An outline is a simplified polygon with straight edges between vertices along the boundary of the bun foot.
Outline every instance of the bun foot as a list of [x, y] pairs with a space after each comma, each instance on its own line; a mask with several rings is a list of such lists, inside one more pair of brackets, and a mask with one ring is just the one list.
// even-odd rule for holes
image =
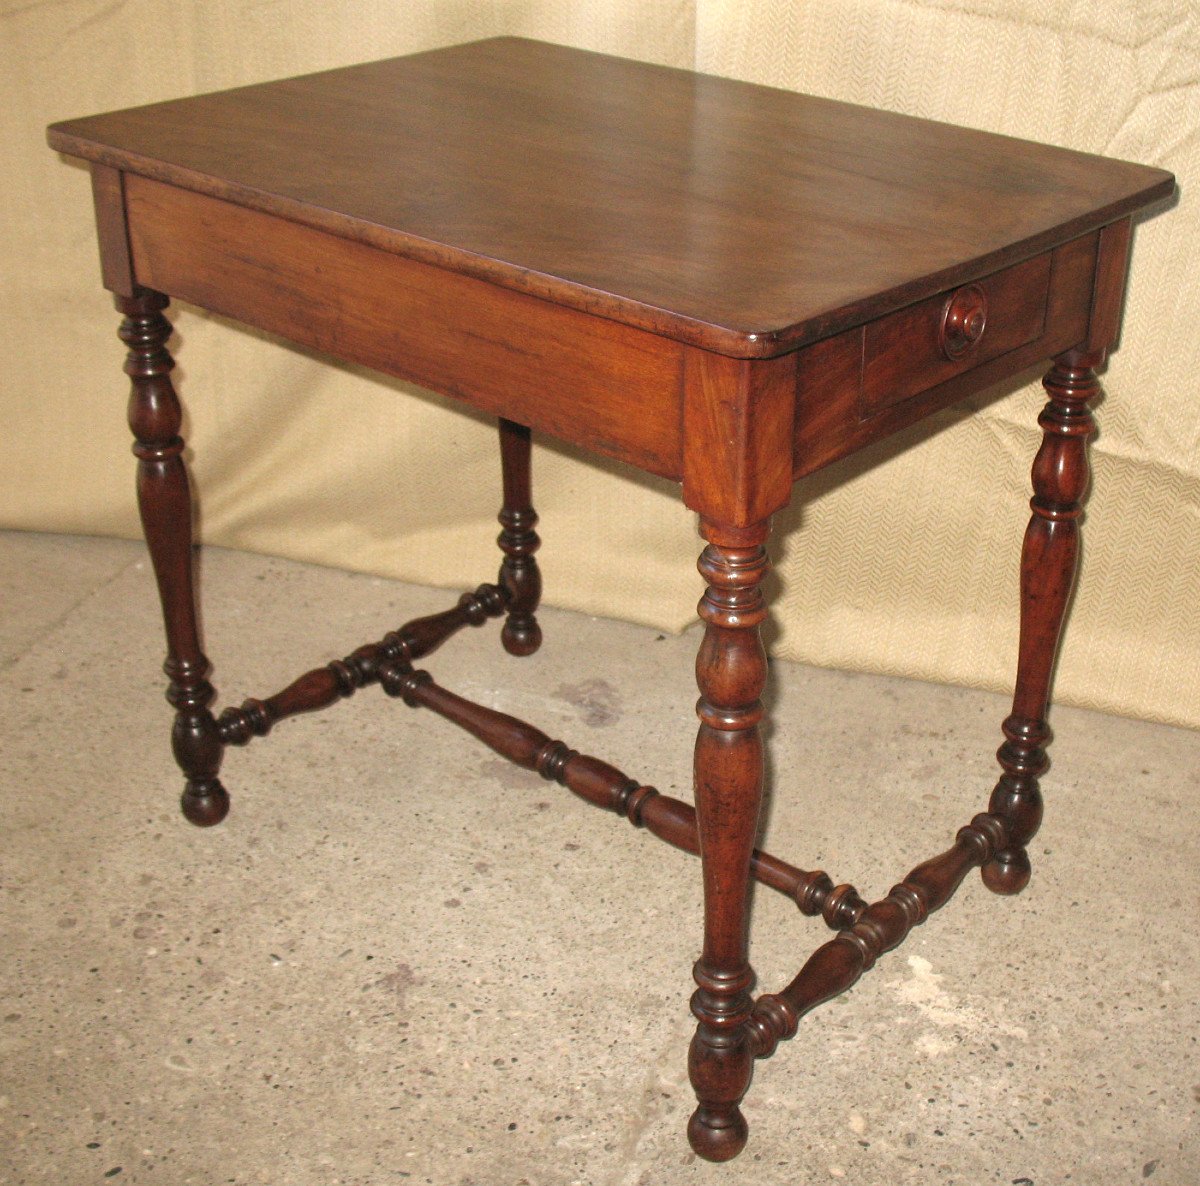
[[228, 814], [230, 801], [228, 793], [219, 781], [213, 780], [199, 785], [190, 783], [186, 786], [181, 798], [182, 813], [189, 822], [199, 827], [211, 827], [221, 822]]
[[1002, 854], [983, 865], [981, 871], [982, 879], [986, 887], [993, 892], [1002, 895], [1014, 895], [1021, 892], [1028, 884], [1031, 876], [1031, 865], [1025, 849], [1016, 849]]
[[748, 1142], [748, 1124], [737, 1106], [727, 1111], [698, 1107], [690, 1118], [687, 1129], [689, 1143], [697, 1155], [711, 1162], [725, 1162], [737, 1156]]
[[521, 657], [530, 655], [537, 651], [542, 641], [542, 632], [537, 620], [531, 617], [525, 621], [514, 623], [511, 618], [506, 621], [502, 629], [501, 636], [502, 645], [507, 653]]

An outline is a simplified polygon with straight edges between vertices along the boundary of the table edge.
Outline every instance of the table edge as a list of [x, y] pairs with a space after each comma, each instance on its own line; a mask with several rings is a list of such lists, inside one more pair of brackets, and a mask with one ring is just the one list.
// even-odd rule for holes
[[752, 330], [716, 324], [570, 280], [342, 214], [338, 212], [84, 138], [68, 130], [74, 119], [49, 125], [46, 142], [55, 151], [276, 216], [389, 252], [666, 337], [710, 352], [743, 359], [769, 358], [784, 354], [1046, 250], [1166, 200], [1176, 193], [1176, 179], [1170, 172], [1151, 166], [1141, 166], [1158, 177], [1143, 189], [1022, 240], [795, 323]]

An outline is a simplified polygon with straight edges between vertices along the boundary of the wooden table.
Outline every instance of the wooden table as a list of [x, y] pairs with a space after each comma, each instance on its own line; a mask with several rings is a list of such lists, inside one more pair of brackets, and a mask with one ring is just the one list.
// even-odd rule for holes
[[[689, 1068], [699, 1103], [687, 1130], [694, 1150], [713, 1161], [736, 1156], [748, 1137], [740, 1105], [756, 1057], [769, 1056], [809, 1009], [841, 992], [948, 898], [975, 865], [992, 891], [1016, 894], [1029, 880], [1028, 844], [1039, 826], [1049, 680], [1074, 574], [1097, 369], [1118, 332], [1132, 213], [1173, 194], [1173, 177], [1160, 170], [785, 92], [507, 37], [59, 124], [48, 132], [53, 148], [91, 161], [103, 278], [123, 313], [140, 508], [165, 613], [174, 753], [187, 778], [182, 810], [194, 824], [217, 824], [229, 807], [218, 773], [225, 749], [266, 734], [280, 718], [326, 706], [368, 683], [455, 721], [501, 754], [702, 858], [705, 910]], [[1022, 550], [1018, 676], [992, 799], [947, 849], [870, 906], [850, 887], [753, 849], [762, 788], [763, 595], [769, 517], [788, 503], [793, 480], [1048, 357], [1042, 445], [1033, 464], [1033, 513]], [[412, 622], [299, 679], [276, 695], [215, 714], [194, 604], [190, 500], [164, 313], [170, 294], [349, 361], [418, 382], [499, 417], [503, 484], [500, 575], [442, 614]], [[530, 427], [679, 482], [705, 536], [694, 809], [521, 722], [453, 695], [413, 665], [459, 628], [503, 616], [503, 647], [522, 656], [539, 646], [537, 543], [529, 480]], [[782, 991], [753, 998], [747, 951], [749, 878], [781, 890], [836, 931]]]

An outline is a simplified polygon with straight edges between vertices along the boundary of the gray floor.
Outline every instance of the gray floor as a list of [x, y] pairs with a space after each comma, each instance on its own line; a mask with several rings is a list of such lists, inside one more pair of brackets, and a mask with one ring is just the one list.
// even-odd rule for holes
[[[192, 1183], [666, 1186], [678, 1183], [961, 1183], [1190, 1186], [1200, 1179], [1196, 824], [1200, 807], [1200, 735], [1078, 711], [1061, 711], [1032, 885], [1018, 900], [996, 900], [972, 876], [956, 899], [758, 1069], [746, 1107], [752, 1142], [737, 1163], [717, 1168], [695, 1160], [686, 1147], [689, 967], [698, 947], [698, 864], [497, 758], [444, 722], [388, 701], [374, 688], [227, 756], [234, 811], [222, 827], [200, 832], [180, 820], [158, 669], [162, 656], [151, 577], [139, 546], [122, 542], [0, 534], [3, 772], [0, 1183]], [[880, 897], [916, 861], [936, 853], [987, 799], [1004, 702], [984, 693], [775, 664], [769, 849]], [[664, 790], [688, 796], [695, 634], [666, 639], [640, 627], [546, 611], [544, 650], [527, 661], [503, 656], [493, 626], [461, 636], [426, 663], [448, 687], [521, 716]], [[309, 665], [342, 654], [416, 614], [448, 606], [447, 593], [214, 549], [204, 561], [209, 643], [224, 701], [273, 691]], [[754, 958], [763, 988], [779, 987], [828, 933], [766, 890], [756, 900]]]

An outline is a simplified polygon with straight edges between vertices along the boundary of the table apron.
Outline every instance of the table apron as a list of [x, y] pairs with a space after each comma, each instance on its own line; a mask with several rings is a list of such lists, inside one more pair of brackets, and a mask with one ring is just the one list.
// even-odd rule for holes
[[659, 475], [678, 480], [682, 474], [681, 378], [683, 348], [678, 342], [208, 196], [127, 173], [124, 191], [132, 270], [137, 283], [350, 362], [393, 375]]
[[[937, 324], [954, 289], [776, 359], [725, 360], [683, 343], [222, 200], [127, 173], [122, 187], [133, 281], [352, 363], [368, 366], [685, 485], [685, 500], [702, 514], [741, 524], [771, 513], [785, 502], [788, 478], [771, 482], [774, 493], [751, 489], [763, 473], [788, 468], [779, 431], [791, 423], [791, 479], [803, 476], [1083, 341], [1088, 335], [1103, 231], [1089, 233], [975, 283], [994, 302], [979, 350], [949, 361], [937, 348]], [[747, 474], [747, 493], [733, 489], [715, 501], [688, 493], [730, 474]], [[728, 371], [729, 399], [709, 389], [714, 367]], [[697, 409], [729, 404], [733, 416], [698, 415]]]

